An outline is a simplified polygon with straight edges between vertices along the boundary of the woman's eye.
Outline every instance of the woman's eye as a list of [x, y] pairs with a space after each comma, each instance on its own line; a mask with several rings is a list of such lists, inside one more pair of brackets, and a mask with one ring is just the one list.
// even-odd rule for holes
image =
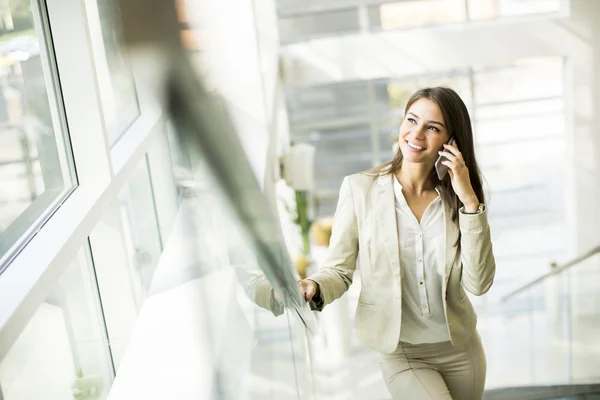
[[408, 121], [414, 124], [417, 122], [412, 118], [408, 118]]
[[440, 131], [437, 127], [433, 126], [431, 126], [428, 128], [436, 132], [440, 132]]

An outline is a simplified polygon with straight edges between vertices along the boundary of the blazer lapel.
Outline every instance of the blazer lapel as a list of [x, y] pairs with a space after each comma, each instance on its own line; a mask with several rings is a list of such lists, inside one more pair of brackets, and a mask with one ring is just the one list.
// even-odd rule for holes
[[374, 202], [376, 209], [375, 211], [377, 227], [380, 232], [379, 237], [383, 242], [389, 262], [393, 272], [402, 276], [403, 272], [400, 267], [399, 243], [397, 222], [395, 206], [395, 199], [393, 187], [393, 175], [389, 174], [377, 177], [377, 185], [375, 185], [375, 191], [376, 201]]
[[455, 244], [458, 238], [458, 230], [452, 219], [452, 211], [448, 205], [444, 204], [443, 207], [446, 243], [443, 262], [445, 272], [444, 277], [444, 284], [443, 286], [444, 294], [446, 289], [448, 280], [454, 263], [454, 259], [457, 254]]

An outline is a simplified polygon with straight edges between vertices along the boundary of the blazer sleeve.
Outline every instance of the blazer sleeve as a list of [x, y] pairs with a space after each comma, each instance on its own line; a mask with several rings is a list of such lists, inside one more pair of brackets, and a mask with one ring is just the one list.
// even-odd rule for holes
[[318, 311], [322, 310], [324, 306], [341, 297], [348, 289], [351, 284], [355, 270], [358, 251], [358, 233], [356, 216], [353, 197], [348, 177], [345, 177], [340, 189], [339, 198], [332, 225], [332, 233], [327, 257], [319, 272], [307, 278], [317, 283], [319, 287], [320, 298], [311, 303], [311, 308]]
[[462, 285], [468, 291], [477, 296], [485, 294], [491, 287], [495, 276], [496, 266], [492, 248], [491, 235], [487, 217], [487, 209], [477, 214], [467, 214], [463, 213], [461, 208], [459, 212], [459, 223], [461, 234], [461, 259], [463, 267], [462, 272]]

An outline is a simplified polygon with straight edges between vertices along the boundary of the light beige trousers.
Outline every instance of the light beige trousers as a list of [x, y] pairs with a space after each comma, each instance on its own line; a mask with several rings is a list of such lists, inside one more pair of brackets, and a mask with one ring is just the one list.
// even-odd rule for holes
[[486, 362], [484, 352], [479, 334], [475, 332], [465, 348], [454, 348], [450, 342], [415, 345], [401, 342], [395, 352], [390, 354], [380, 354], [380, 364], [384, 380], [394, 400], [439, 400], [482, 400], [486, 373]]

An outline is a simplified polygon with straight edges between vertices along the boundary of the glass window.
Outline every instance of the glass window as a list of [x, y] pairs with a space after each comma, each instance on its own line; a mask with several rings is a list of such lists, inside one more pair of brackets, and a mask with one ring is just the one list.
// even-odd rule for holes
[[0, 268], [7, 265], [9, 259], [40, 225], [54, 207], [75, 185], [75, 176], [72, 166], [72, 160], [63, 117], [59, 106], [60, 102], [56, 68], [51, 62], [54, 58], [42, 21], [40, 10], [26, 1], [10, 0], [3, 3], [0, 31]]
[[537, 14], [556, 12], [560, 11], [561, 5], [565, 0], [555, 0], [533, 1], [511, 0], [497, 0], [498, 4], [499, 14], [503, 16], [513, 16]]
[[336, 10], [282, 18], [279, 21], [279, 34], [283, 42], [289, 42], [315, 36], [334, 35], [350, 32], [357, 32], [359, 29], [357, 14], [355, 9], [349, 9], [345, 10]]
[[96, 15], [90, 15], [90, 19], [99, 20], [100, 24], [101, 35], [94, 36], [93, 47], [95, 55], [95, 64], [97, 72], [102, 105], [109, 142], [111, 145], [116, 143], [129, 126], [139, 115], [139, 108], [136, 90], [129, 58], [127, 54], [120, 45], [122, 34], [122, 25], [120, 11], [118, 7], [118, 1], [97, 0], [97, 10], [93, 10], [93, 4], [90, 4], [89, 13], [93, 14], [97, 11]]
[[96, 284], [87, 245], [79, 253], [77, 257], [66, 269], [54, 288], [46, 297], [8, 352], [0, 362], [0, 383], [4, 400], [84, 399], [103, 399], [107, 397], [113, 375]]
[[472, 92], [468, 74], [466, 70], [459, 70], [455, 71], [449, 71], [442, 73], [410, 77], [410, 79], [398, 80], [393, 79], [389, 81], [386, 88], [389, 98], [389, 107], [401, 112], [399, 122], [404, 116], [404, 110], [407, 103], [411, 96], [418, 90], [422, 88], [440, 86], [449, 87], [456, 91], [468, 108], [471, 107]]
[[559, 57], [545, 57], [541, 58], [521, 59], [509, 65], [482, 68], [478, 67], [474, 68], [474, 91], [475, 101], [479, 105], [529, 100], [537, 100], [563, 96], [563, 59]]
[[467, 0], [468, 10], [468, 16], [470, 20], [485, 20], [494, 19], [499, 16], [499, 0]]
[[561, 4], [564, 0], [525, 1], [521, 0], [468, 0], [468, 7], [469, 19], [474, 20], [484, 20], [495, 19], [501, 17], [521, 16], [530, 15], [552, 13], [560, 12]]
[[561, 97], [540, 100], [526, 101], [521, 101], [513, 103], [499, 104], [488, 106], [477, 106], [475, 117], [477, 121], [490, 121], [495, 119], [528, 117], [535, 115], [541, 115], [562, 114], [564, 111], [563, 99]]
[[412, 1], [407, 1], [384, 4], [379, 6], [381, 27], [382, 30], [393, 30], [451, 23], [466, 21], [466, 9], [464, 0], [414, 0]]
[[153, 194], [146, 159], [144, 158], [116, 199], [106, 209], [105, 213], [90, 235], [100, 290], [102, 297], [114, 363], [117, 369], [124, 353], [140, 309], [147, 295], [153, 275], [162, 251], [153, 198]]
[[118, 206], [123, 225], [125, 243], [132, 274], [138, 304], [142, 302], [150, 286], [151, 280], [161, 254], [161, 246], [155, 209], [153, 193], [146, 159], [145, 157], [119, 195]]
[[515, 118], [496, 119], [485, 121], [481, 121], [475, 124], [477, 138], [478, 144], [487, 144], [526, 143], [533, 144], [546, 139], [561, 137], [564, 133], [565, 121], [564, 113], [560, 112], [555, 114], [545, 114], [527, 116]]

